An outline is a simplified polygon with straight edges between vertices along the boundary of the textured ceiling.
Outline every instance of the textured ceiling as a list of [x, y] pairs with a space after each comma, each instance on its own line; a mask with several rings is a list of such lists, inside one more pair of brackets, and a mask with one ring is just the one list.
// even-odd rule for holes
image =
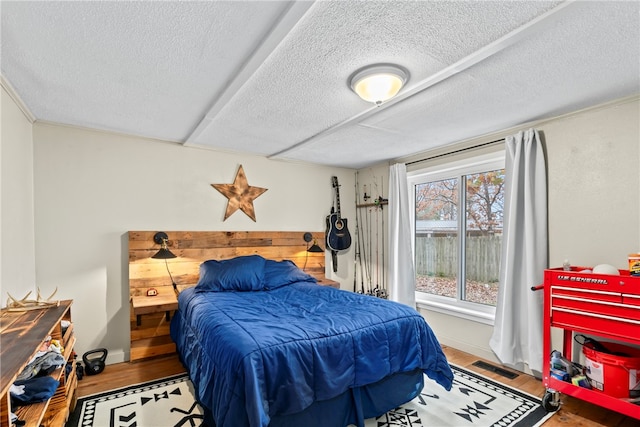
[[[565, 2], [539, 1], [323, 1], [101, 2], [10, 2], [0, 2], [2, 17], [1, 74], [36, 119], [179, 142], [187, 145], [351, 168], [360, 168], [596, 104], [640, 93], [640, 2], [590, 1]], [[347, 78], [357, 69], [373, 63], [396, 63], [410, 70], [410, 80], [397, 98], [377, 108], [361, 100], [349, 88]]]

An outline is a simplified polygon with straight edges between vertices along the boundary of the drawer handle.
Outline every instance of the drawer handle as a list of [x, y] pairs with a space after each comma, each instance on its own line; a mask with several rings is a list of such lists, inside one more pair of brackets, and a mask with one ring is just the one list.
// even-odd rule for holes
[[574, 310], [569, 309], [559, 308], [552, 307], [552, 313], [555, 309], [555, 311], [565, 312], [570, 314], [574, 314], [582, 316], [594, 317], [604, 319], [616, 321], [638, 325], [640, 325], [640, 321], [622, 318], [613, 316], [603, 315], [587, 312], [582, 312]]
[[571, 287], [557, 286], [552, 286], [551, 288], [552, 296], [554, 290], [563, 290], [567, 291], [576, 292], [588, 293], [606, 295], [615, 296], [619, 296], [623, 295], [619, 292], [604, 291], [596, 290], [584, 289]]
[[631, 305], [617, 302], [613, 302], [596, 300], [586, 300], [582, 298], [568, 296], [562, 295], [556, 295], [551, 297], [557, 300], [565, 300], [576, 301], [584, 303], [596, 304], [610, 306], [618, 307], [628, 309], [640, 310], [640, 306]]

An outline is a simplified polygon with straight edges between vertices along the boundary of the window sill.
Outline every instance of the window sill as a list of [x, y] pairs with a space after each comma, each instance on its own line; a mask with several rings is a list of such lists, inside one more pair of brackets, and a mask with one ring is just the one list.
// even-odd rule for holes
[[416, 293], [416, 302], [417, 308], [422, 309], [429, 310], [449, 315], [492, 326], [494, 325], [495, 317], [495, 307], [487, 307], [486, 311], [477, 310], [475, 309], [452, 304], [447, 302], [441, 302], [427, 299]]

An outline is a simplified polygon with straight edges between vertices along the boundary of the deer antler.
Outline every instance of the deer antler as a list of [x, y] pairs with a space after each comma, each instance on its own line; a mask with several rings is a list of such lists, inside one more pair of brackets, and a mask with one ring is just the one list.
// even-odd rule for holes
[[52, 294], [48, 297], [46, 301], [50, 301], [57, 292], [58, 288], [57, 290], [57, 287], [56, 287]]
[[25, 297], [20, 300], [18, 300], [8, 293], [9, 298], [7, 301], [7, 307], [12, 306], [22, 306], [27, 305], [24, 303], [27, 303], [27, 299], [32, 292], [30, 290], [25, 296]]
[[37, 296], [36, 300], [29, 300], [28, 298], [32, 292], [30, 291], [26, 294], [24, 298], [18, 300], [11, 295], [12, 294], [7, 293], [9, 297], [7, 301], [6, 310], [9, 311], [24, 311], [43, 308], [55, 306], [59, 306], [59, 301], [50, 301], [57, 292], [57, 286], [54, 291], [47, 299], [43, 301], [40, 293], [40, 289], [37, 287]]

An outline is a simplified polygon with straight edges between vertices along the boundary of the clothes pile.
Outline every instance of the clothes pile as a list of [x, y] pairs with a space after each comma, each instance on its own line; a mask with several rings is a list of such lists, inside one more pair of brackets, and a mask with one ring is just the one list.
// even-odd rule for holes
[[[46, 401], [53, 396], [59, 385], [59, 381], [50, 376], [51, 373], [65, 364], [65, 360], [63, 356], [64, 349], [58, 340], [52, 340], [49, 335], [43, 343], [38, 351], [19, 375], [14, 383], [10, 386], [10, 393], [12, 404], [16, 406], [25, 405]], [[12, 422], [17, 421], [17, 417], [12, 413]]]

